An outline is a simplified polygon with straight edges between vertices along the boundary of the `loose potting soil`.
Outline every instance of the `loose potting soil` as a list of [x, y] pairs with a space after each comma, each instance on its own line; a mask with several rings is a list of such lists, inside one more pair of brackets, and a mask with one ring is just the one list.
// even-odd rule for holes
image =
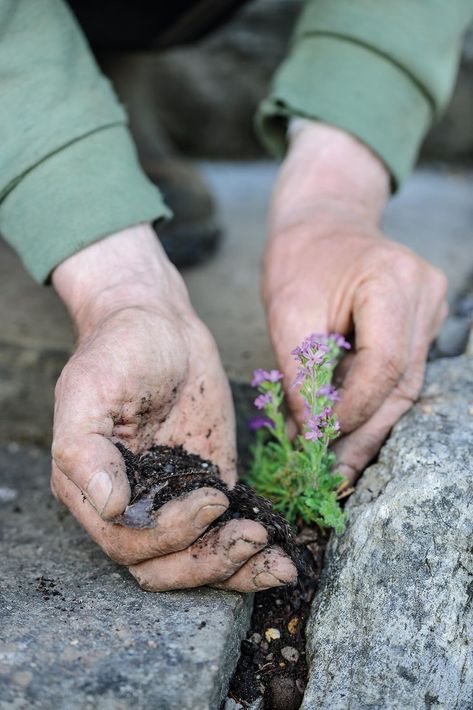
[[218, 469], [214, 464], [186, 451], [181, 447], [157, 446], [137, 456], [119, 443], [117, 445], [125, 461], [127, 475], [131, 490], [131, 502], [124, 513], [114, 521], [132, 527], [151, 527], [155, 519], [154, 513], [168, 501], [202, 487], [212, 487], [224, 492], [230, 502], [229, 508], [210, 527], [238, 518], [244, 518], [254, 520], [262, 524], [268, 532], [268, 545], [279, 545], [293, 560], [298, 570], [302, 570], [304, 563], [300, 550], [295, 541], [295, 532], [283, 516], [273, 510], [270, 502], [259, 496], [249, 487], [240, 481], [230, 490], [220, 477]]

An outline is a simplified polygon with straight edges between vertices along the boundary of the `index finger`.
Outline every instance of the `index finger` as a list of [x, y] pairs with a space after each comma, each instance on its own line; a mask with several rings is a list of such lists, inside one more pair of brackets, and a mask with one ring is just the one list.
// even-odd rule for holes
[[406, 369], [409, 359], [414, 322], [415, 308], [403, 297], [387, 299], [386, 293], [372, 291], [367, 299], [362, 292], [355, 300], [353, 311], [353, 318], [355, 330], [355, 351], [352, 364], [340, 388], [341, 401], [336, 405], [335, 410], [339, 420], [342, 432], [346, 434], [358, 428], [374, 414], [396, 386]]

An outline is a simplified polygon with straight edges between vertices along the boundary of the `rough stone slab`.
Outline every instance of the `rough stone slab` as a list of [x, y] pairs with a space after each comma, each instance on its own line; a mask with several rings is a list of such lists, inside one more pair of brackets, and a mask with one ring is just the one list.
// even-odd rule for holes
[[[0, 448], [0, 709], [4, 710], [33, 708], [67, 710], [123, 710], [146, 707], [155, 710], [217, 710], [226, 692], [228, 682], [238, 658], [240, 641], [248, 628], [252, 597], [206, 589], [184, 592], [157, 594], [143, 592], [127, 572], [108, 560], [68, 513], [54, 502], [49, 492], [49, 457], [42, 451], [11, 446]], [[54, 586], [41, 590], [39, 577], [53, 580]]]
[[473, 705], [473, 357], [439, 360], [429, 366], [427, 380], [420, 402], [401, 420], [381, 454], [379, 462], [365, 472], [349, 504], [350, 522], [344, 535], [331, 541], [321, 589], [315, 600], [307, 634], [311, 671], [303, 705], [304, 710], [421, 709], [465, 710]]

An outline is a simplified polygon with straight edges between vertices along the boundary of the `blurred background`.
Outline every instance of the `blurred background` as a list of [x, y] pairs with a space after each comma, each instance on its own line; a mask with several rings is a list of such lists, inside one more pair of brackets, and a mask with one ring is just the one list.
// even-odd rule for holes
[[[209, 236], [223, 235], [212, 257], [182, 268], [195, 307], [216, 337], [228, 375], [237, 383], [247, 382], [253, 369], [273, 363], [259, 297], [258, 270], [265, 233], [265, 215], [277, 164], [266, 157], [252, 129], [256, 104], [266, 95], [271, 75], [284, 56], [291, 31], [301, 5], [300, 0], [255, 0], [239, 9], [228, 22], [211, 34], [191, 44], [160, 51], [98, 52], [98, 60], [129, 111], [132, 129], [143, 163], [178, 212], [180, 196], [176, 192], [176, 181], [183, 181], [192, 199], [184, 200], [183, 212], [194, 209]], [[448, 112], [425, 140], [418, 169], [388, 208], [384, 225], [388, 234], [406, 244], [444, 270], [450, 279], [450, 313], [432, 356], [451, 356], [463, 351], [473, 313], [473, 189], [473, 30], [466, 35], [459, 76]], [[66, 314], [51, 288], [37, 287], [23, 270], [15, 254], [0, 241], [0, 441], [46, 444], [50, 442], [54, 383], [73, 346], [74, 336]], [[195, 215], [177, 214], [176, 223], [163, 238], [172, 251], [173, 239]]]

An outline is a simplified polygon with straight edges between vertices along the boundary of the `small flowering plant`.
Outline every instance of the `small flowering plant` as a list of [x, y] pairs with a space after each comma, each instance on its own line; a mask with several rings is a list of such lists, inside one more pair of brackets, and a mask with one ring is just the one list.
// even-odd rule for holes
[[305, 404], [305, 419], [302, 433], [292, 442], [287, 436], [285, 422], [281, 409], [284, 398], [281, 382], [283, 375], [277, 370], [266, 371], [258, 368], [253, 374], [252, 385], [259, 393], [254, 402], [261, 414], [250, 422], [251, 428], [258, 430], [249, 482], [259, 494], [271, 500], [275, 509], [284, 514], [291, 524], [301, 520], [307, 524], [316, 523], [321, 526], [332, 527], [338, 532], [344, 531], [345, 515], [339, 506], [339, 498], [346, 485], [345, 479], [332, 471], [336, 457], [329, 449], [330, 443], [339, 436], [339, 424], [332, 408], [339, 396], [331, 381], [334, 369], [343, 349], [349, 349], [350, 345], [338, 334], [311, 334], [291, 353], [298, 363], [297, 376], [292, 387], [298, 387]]

